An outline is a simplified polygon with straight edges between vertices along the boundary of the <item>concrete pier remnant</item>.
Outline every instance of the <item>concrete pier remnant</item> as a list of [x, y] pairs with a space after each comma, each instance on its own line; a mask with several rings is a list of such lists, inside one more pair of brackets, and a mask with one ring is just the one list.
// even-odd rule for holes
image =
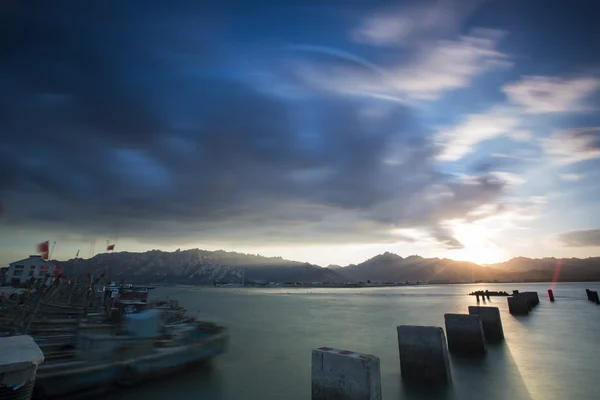
[[530, 308], [529, 303], [527, 297], [520, 295], [515, 295], [507, 297], [509, 312], [513, 315], [528, 315]]
[[329, 400], [333, 399], [354, 400], [381, 400], [382, 396], [381, 391], [380, 359], [376, 356], [344, 350], [339, 350], [325, 347], [312, 350], [312, 400]]
[[537, 292], [524, 292], [519, 295], [522, 295], [526, 296], [530, 305], [530, 308], [532, 308], [537, 305], [539, 304], [539, 297]]
[[449, 384], [452, 382], [448, 350], [445, 333], [441, 327], [427, 326], [415, 326], [403, 325], [397, 327], [399, 354], [402, 378], [408, 383], [416, 383], [432, 385], [444, 385]]
[[553, 291], [552, 289], [548, 289], [548, 295], [550, 302], [554, 302], [555, 300], [554, 296]]
[[0, 398], [5, 399], [31, 399], [35, 382], [35, 378], [38, 365], [44, 361], [44, 355], [31, 336], [23, 335], [22, 336], [0, 337]]
[[468, 306], [469, 315], [479, 315], [481, 319], [484, 335], [487, 342], [498, 342], [503, 340], [504, 336], [500, 312], [498, 307], [492, 307]]
[[589, 289], [585, 289], [588, 301], [592, 301], [591, 295], [591, 291]]
[[600, 298], [597, 291], [590, 291], [590, 301], [596, 304], [600, 304]]
[[485, 340], [481, 317], [479, 315], [459, 314], [445, 314], [444, 317], [449, 350], [451, 353], [473, 355], [480, 354], [484, 354], [486, 350]]

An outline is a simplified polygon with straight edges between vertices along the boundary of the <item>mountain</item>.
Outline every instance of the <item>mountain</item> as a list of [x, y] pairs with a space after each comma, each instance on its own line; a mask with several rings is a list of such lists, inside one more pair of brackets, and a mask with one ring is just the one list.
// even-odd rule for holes
[[387, 252], [355, 265], [350, 265], [338, 271], [353, 280], [364, 281], [385, 281], [394, 282], [415, 281], [464, 281], [493, 279], [498, 272], [490, 268], [484, 268], [474, 263], [435, 258], [425, 258], [418, 256], [411, 256], [406, 258]]
[[581, 259], [574, 258], [564, 259], [549, 258], [535, 259], [518, 257], [502, 263], [482, 266], [474, 263], [436, 258], [425, 258], [415, 255], [404, 258], [396, 254], [385, 252], [361, 263], [346, 266], [330, 265], [326, 268], [311, 264], [287, 260], [281, 258], [222, 251], [192, 250], [166, 252], [154, 250], [143, 253], [120, 252], [99, 254], [90, 259], [77, 259], [61, 262], [67, 275], [106, 272], [112, 280], [124, 279], [131, 282], [148, 283], [210, 284], [214, 282], [241, 283], [243, 270], [245, 281], [290, 282], [400, 282], [411, 281], [434, 282], [507, 281], [551, 281], [555, 278], [560, 281], [573, 281], [600, 280], [600, 257]]
[[99, 254], [90, 259], [74, 259], [57, 263], [63, 266], [66, 276], [94, 273], [96, 276], [104, 271], [111, 280], [123, 279], [130, 282], [147, 283], [210, 284], [214, 282], [233, 283], [241, 283], [243, 271], [245, 281], [290, 282], [340, 282], [345, 279], [333, 270], [310, 264], [286, 260], [279, 257], [270, 257], [222, 251], [209, 251], [195, 249], [183, 251], [167, 252], [156, 250], [141, 253], [122, 252]]
[[488, 266], [495, 269], [502, 270], [513, 276], [522, 277], [521, 279], [532, 280], [550, 280], [554, 279], [566, 281], [596, 281], [600, 280], [600, 257], [591, 257], [583, 259], [575, 258], [546, 258], [534, 259], [523, 257], [517, 257], [505, 262], [491, 265]]
[[[418, 256], [412, 256], [405, 258], [395, 254], [386, 252], [356, 265], [350, 265], [336, 271], [352, 280], [365, 281], [402, 282], [406, 281], [445, 282], [491, 281], [495, 280], [502, 281], [552, 281], [556, 274], [556, 279], [560, 281], [573, 281], [600, 280], [600, 257], [581, 259], [574, 258], [566, 259], [547, 258], [539, 259], [533, 259], [522, 257], [515, 258], [503, 263], [482, 266], [474, 263], [436, 258], [425, 258]], [[557, 265], [561, 265], [557, 275]]]

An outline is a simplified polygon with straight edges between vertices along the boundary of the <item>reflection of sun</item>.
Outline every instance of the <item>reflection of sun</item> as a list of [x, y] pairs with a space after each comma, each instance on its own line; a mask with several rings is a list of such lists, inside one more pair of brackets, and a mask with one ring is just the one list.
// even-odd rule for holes
[[489, 233], [485, 228], [474, 225], [459, 225], [454, 228], [455, 236], [465, 247], [462, 249], [451, 251], [451, 257], [455, 259], [469, 261], [480, 264], [484, 264], [495, 263], [503, 261], [503, 251], [495, 244], [488, 239]]

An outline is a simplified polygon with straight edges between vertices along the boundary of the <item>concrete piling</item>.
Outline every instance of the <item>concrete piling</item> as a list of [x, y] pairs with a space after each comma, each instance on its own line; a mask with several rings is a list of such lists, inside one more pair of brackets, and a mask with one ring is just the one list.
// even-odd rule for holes
[[553, 290], [552, 289], [548, 289], [548, 296], [550, 301], [553, 302], [555, 301], [553, 293]]
[[588, 301], [592, 301], [591, 292], [589, 289], [585, 289]]
[[590, 291], [589, 297], [590, 295], [590, 301], [596, 304], [600, 304], [600, 298], [597, 291]]
[[529, 303], [527, 297], [517, 294], [519, 295], [508, 296], [507, 299], [509, 311], [512, 315], [528, 315], [530, 308]]
[[432, 385], [444, 385], [452, 383], [448, 349], [445, 335], [442, 327], [426, 326], [412, 326], [404, 325], [397, 327], [399, 354], [401, 369], [401, 376], [408, 383], [422, 383]]
[[486, 353], [486, 348], [484, 334], [480, 315], [458, 314], [445, 314], [444, 317], [449, 350], [451, 353], [472, 355]]
[[338, 350], [326, 347], [312, 350], [312, 400], [330, 400], [334, 399], [349, 400], [382, 400], [381, 387], [380, 359], [376, 356], [344, 350]]
[[526, 295], [531, 306], [532, 307], [538, 305], [540, 301], [539, 302], [539, 297], [537, 292], [523, 292], [522, 295]]
[[504, 338], [502, 323], [500, 313], [498, 307], [490, 307], [468, 306], [469, 315], [479, 315], [481, 319], [484, 335], [487, 342], [498, 342], [503, 340]]

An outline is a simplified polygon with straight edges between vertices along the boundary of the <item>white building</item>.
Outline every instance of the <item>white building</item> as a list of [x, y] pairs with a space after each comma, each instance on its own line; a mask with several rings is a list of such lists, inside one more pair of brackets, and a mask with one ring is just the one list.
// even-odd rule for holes
[[32, 278], [39, 281], [44, 280], [49, 276], [53, 276], [55, 271], [56, 267], [52, 262], [43, 259], [38, 255], [31, 255], [29, 258], [10, 263], [5, 278], [5, 284], [10, 285], [15, 284], [26, 283]]

